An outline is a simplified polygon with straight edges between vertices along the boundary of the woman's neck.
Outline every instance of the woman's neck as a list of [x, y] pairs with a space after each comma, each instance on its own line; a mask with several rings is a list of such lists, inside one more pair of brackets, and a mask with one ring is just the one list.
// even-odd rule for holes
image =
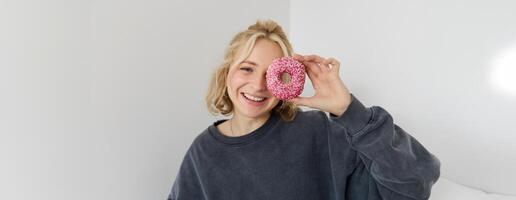
[[242, 136], [248, 134], [262, 126], [269, 118], [271, 114], [269, 113], [267, 114], [259, 117], [253, 118], [251, 118], [239, 115], [235, 115], [229, 120], [230, 122], [230, 128], [232, 136]]

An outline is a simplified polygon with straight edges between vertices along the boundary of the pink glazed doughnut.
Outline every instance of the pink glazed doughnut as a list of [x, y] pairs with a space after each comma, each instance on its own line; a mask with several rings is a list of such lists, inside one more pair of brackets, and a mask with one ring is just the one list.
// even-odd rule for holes
[[[305, 79], [305, 66], [300, 62], [291, 57], [281, 57], [273, 60], [272, 64], [268, 67], [266, 75], [267, 89], [276, 97], [281, 100], [290, 100], [298, 96], [302, 93], [304, 87]], [[281, 77], [283, 73], [288, 73], [290, 76], [290, 80], [287, 84], [282, 82]]]

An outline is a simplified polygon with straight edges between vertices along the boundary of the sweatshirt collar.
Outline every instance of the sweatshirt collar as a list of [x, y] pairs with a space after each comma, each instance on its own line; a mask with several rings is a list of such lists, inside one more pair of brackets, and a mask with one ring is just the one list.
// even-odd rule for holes
[[245, 135], [233, 137], [228, 136], [221, 133], [216, 126], [229, 119], [225, 119], [219, 120], [210, 125], [208, 129], [210, 133], [216, 140], [220, 142], [228, 145], [235, 146], [244, 145], [255, 141], [264, 136], [275, 122], [277, 122], [279, 118], [276, 113], [273, 112], [264, 124], [255, 130]]

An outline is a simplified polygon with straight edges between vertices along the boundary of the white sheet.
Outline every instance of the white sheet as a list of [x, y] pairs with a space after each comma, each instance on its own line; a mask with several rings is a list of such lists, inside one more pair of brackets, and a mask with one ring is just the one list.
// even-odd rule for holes
[[442, 176], [434, 186], [433, 186], [431, 195], [429, 200], [516, 200], [516, 196], [511, 196], [496, 194], [492, 194], [486, 193], [482, 191], [470, 188], [452, 181], [443, 177]]

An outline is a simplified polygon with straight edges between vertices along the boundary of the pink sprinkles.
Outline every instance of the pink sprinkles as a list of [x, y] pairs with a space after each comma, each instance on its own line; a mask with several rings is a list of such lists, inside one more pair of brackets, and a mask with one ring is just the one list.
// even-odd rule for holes
[[[268, 68], [266, 76], [267, 87], [270, 92], [280, 100], [290, 100], [298, 96], [302, 93], [304, 87], [305, 77], [305, 66], [300, 62], [291, 57], [276, 58]], [[281, 75], [284, 73], [288, 73], [290, 76], [290, 81], [286, 84], [281, 81]]]

